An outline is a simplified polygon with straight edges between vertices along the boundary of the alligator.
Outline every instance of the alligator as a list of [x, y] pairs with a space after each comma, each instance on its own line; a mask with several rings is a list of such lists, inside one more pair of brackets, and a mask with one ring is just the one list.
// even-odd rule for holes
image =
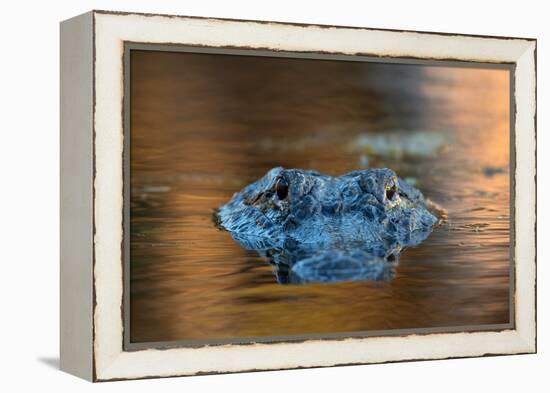
[[399, 178], [393, 170], [385, 168], [358, 170], [336, 177], [325, 175], [313, 170], [291, 169], [277, 167], [270, 170], [265, 176], [236, 193], [228, 203], [214, 211], [214, 221], [219, 228], [227, 231], [244, 249], [256, 251], [273, 265], [279, 283], [324, 283], [361, 280], [388, 281], [394, 277], [399, 255], [405, 248], [417, 245], [427, 238], [438, 221], [437, 215], [429, 202], [418, 189]]

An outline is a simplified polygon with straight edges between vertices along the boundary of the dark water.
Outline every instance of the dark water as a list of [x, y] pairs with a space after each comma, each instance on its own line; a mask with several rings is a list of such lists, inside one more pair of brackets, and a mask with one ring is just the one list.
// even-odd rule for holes
[[[131, 204], [131, 338], [132, 342], [272, 336], [505, 323], [509, 322], [509, 76], [507, 71], [474, 69], [295, 60], [135, 51], [132, 57]], [[277, 283], [271, 266], [255, 253], [241, 248], [228, 233], [218, 230], [212, 223], [212, 210], [226, 203], [236, 191], [278, 166], [315, 169], [333, 176], [364, 167], [388, 167], [416, 184], [426, 196], [446, 210], [447, 218], [420, 246], [406, 250], [401, 256], [395, 278], [388, 283], [363, 281], [327, 284], [281, 285]]]

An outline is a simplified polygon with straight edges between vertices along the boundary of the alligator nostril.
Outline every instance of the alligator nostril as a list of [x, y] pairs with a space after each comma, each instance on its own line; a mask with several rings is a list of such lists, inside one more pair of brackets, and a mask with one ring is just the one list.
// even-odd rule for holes
[[397, 192], [397, 187], [394, 185], [392, 185], [392, 186], [386, 189], [386, 196], [387, 200], [393, 200], [393, 199]]
[[288, 193], [288, 185], [287, 181], [283, 178], [279, 178], [276, 183], [276, 192], [279, 199], [283, 200], [287, 197]]

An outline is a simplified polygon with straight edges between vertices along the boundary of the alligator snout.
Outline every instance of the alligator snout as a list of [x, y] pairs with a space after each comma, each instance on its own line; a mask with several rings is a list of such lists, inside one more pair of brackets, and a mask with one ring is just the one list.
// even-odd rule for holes
[[[314, 266], [316, 261], [324, 261], [315, 268], [317, 276], [321, 267], [345, 265], [347, 260], [353, 266], [370, 266], [366, 271], [380, 271], [373, 267], [372, 263], [388, 263], [388, 257], [396, 258], [404, 248], [418, 244], [427, 237], [438, 220], [426, 207], [426, 202], [421, 192], [399, 178], [393, 170], [385, 168], [354, 171], [338, 177], [324, 175], [316, 171], [297, 169], [285, 169], [278, 167], [269, 171], [265, 176], [236, 193], [227, 204], [218, 209], [216, 219], [218, 225], [229, 232], [244, 247], [268, 256], [275, 265], [283, 264], [291, 269], [294, 265], [299, 266], [302, 276], [306, 270], [303, 266]], [[308, 263], [296, 264], [307, 258]], [[295, 244], [291, 250], [287, 244]], [[341, 261], [332, 261], [335, 257]]]

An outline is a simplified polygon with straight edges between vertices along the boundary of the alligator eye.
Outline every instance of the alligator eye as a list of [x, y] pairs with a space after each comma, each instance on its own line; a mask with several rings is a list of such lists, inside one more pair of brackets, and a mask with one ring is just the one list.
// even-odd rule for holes
[[279, 178], [276, 183], [276, 191], [277, 195], [280, 200], [284, 200], [287, 197], [288, 193], [288, 182], [283, 178]]
[[397, 192], [397, 188], [395, 184], [390, 187], [386, 189], [386, 196], [387, 200], [393, 200], [393, 199]]

